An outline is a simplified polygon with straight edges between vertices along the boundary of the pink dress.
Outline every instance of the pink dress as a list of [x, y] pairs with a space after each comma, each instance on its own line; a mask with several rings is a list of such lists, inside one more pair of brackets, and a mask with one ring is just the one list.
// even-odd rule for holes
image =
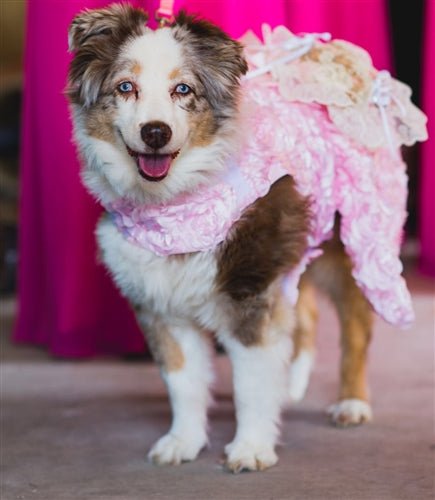
[[[69, 58], [67, 51], [67, 28], [73, 16], [84, 8], [95, 8], [107, 5], [110, 1], [94, 0], [63, 2], [60, 9], [58, 0], [34, 0], [28, 2], [21, 170], [19, 295], [19, 314], [14, 336], [15, 341], [44, 345], [57, 356], [80, 357], [106, 353], [142, 352], [145, 344], [127, 303], [121, 298], [103, 267], [96, 262], [96, 249], [93, 231], [101, 210], [86, 193], [79, 180], [79, 166], [71, 139], [71, 130], [66, 101], [63, 95]], [[369, 49], [377, 67], [390, 69], [389, 49], [385, 2], [381, 0], [369, 0], [362, 2], [308, 0], [264, 2], [260, 0], [215, 2], [193, 0], [176, 2], [176, 8], [185, 7], [217, 22], [232, 35], [238, 37], [251, 27], [259, 34], [262, 22], [292, 26], [292, 31], [331, 31], [335, 37], [346, 38]], [[132, 2], [153, 11], [158, 2]]]
[[288, 276], [285, 286], [290, 297], [295, 303], [299, 278], [309, 261], [321, 253], [320, 245], [331, 237], [336, 212], [341, 214], [341, 238], [353, 263], [353, 276], [376, 311], [386, 320], [398, 326], [408, 326], [414, 318], [409, 292], [401, 275], [402, 267], [399, 257], [403, 225], [406, 218], [407, 178], [399, 150], [402, 144], [409, 145], [427, 138], [426, 116], [410, 102], [410, 88], [395, 80], [386, 71], [376, 72], [366, 51], [349, 43], [337, 40], [322, 44], [317, 38], [328, 38], [326, 34], [297, 37], [281, 26], [272, 31], [266, 24], [263, 28], [264, 44], [250, 32], [242, 39], [250, 70], [243, 79], [241, 115], [243, 126], [240, 151], [229, 162], [226, 170], [219, 180], [211, 185], [162, 204], [138, 205], [122, 198], [113, 201], [106, 206], [115, 223], [128, 240], [159, 255], [167, 255], [212, 250], [226, 238], [233, 225], [248, 206], [268, 192], [272, 184], [282, 176], [289, 174], [295, 179], [297, 189], [311, 200], [312, 218], [307, 251], [299, 267]]

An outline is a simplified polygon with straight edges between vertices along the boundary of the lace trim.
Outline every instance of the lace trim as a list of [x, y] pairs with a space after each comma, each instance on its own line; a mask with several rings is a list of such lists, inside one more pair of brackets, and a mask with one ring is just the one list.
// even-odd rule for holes
[[[311, 39], [306, 35], [298, 37], [281, 25], [272, 31], [269, 26], [263, 25], [264, 44], [250, 31], [240, 40], [245, 46], [245, 52], [251, 71], [248, 76], [259, 74], [260, 68], [266, 68], [268, 74], [257, 76], [257, 85], [277, 85], [281, 94], [286, 100], [304, 103], [316, 103], [326, 106], [330, 119], [340, 131], [350, 137], [360, 145], [373, 149], [389, 146], [391, 150], [396, 150], [402, 145], [410, 145], [427, 139], [426, 116], [410, 101], [411, 91], [410, 87], [394, 79], [385, 71], [378, 72], [373, 66], [370, 56], [364, 49], [345, 41], [335, 40], [328, 42], [318, 41], [328, 39], [322, 34], [312, 34]], [[285, 61], [285, 54], [295, 52], [295, 47], [303, 47], [302, 53], [296, 53], [297, 57]]]

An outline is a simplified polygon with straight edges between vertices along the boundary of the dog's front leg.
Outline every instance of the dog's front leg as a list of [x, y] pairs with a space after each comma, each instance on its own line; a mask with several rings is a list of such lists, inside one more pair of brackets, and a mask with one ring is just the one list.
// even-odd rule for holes
[[159, 465], [177, 465], [184, 461], [193, 461], [207, 442], [207, 409], [210, 397], [209, 392], [209, 386], [212, 380], [212, 375], [210, 357], [210, 350], [206, 336], [192, 325], [180, 324], [169, 324], [160, 320], [148, 321], [146, 327], [148, 342], [154, 357], [160, 367], [161, 373], [167, 387], [172, 411], [172, 424], [169, 431], [155, 443], [149, 452], [148, 456], [151, 461]]
[[291, 352], [291, 343], [290, 334], [293, 322], [290, 318], [292, 312], [290, 306], [284, 314], [276, 314], [267, 311], [257, 325], [260, 330], [259, 335], [246, 337], [237, 334], [220, 336], [233, 365], [234, 394], [237, 422], [237, 428], [233, 441], [225, 447], [227, 469], [235, 473], [245, 470], [263, 470], [276, 464], [277, 458], [275, 447], [279, 432], [279, 425], [281, 409], [287, 399], [287, 374]]

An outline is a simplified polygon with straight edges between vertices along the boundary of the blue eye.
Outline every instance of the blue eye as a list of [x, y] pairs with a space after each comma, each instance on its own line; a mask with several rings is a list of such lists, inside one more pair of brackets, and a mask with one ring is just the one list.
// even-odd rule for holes
[[133, 91], [133, 85], [131, 82], [125, 81], [127, 82], [123, 82], [120, 84], [118, 86], [119, 91], [123, 93], [129, 93]]
[[193, 91], [192, 90], [187, 84], [181, 83], [182, 84], [178, 84], [175, 89], [175, 93], [183, 95], [186, 95]]

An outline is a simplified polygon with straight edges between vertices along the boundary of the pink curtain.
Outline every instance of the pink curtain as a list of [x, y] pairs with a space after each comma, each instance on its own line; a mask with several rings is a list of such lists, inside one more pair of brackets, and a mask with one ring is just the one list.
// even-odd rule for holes
[[260, 35], [262, 23], [267, 23], [273, 26], [284, 24], [294, 33], [307, 32], [319, 32], [328, 31], [336, 38], [341, 38], [360, 45], [369, 51], [377, 68], [382, 69], [391, 69], [391, 51], [388, 19], [387, 0], [240, 0], [236, 1], [224, 0], [175, 0], [175, 8], [185, 8], [191, 12], [196, 12], [202, 14], [222, 27], [231, 35], [237, 38], [244, 34], [250, 28]]
[[16, 341], [44, 345], [55, 355], [69, 357], [83, 357], [103, 353], [121, 353], [144, 350], [144, 341], [126, 302], [121, 298], [104, 268], [96, 263], [97, 253], [93, 231], [101, 210], [83, 188], [79, 178], [79, 168], [71, 138], [71, 129], [66, 100], [63, 94], [70, 57], [67, 53], [67, 34], [68, 26], [75, 14], [85, 7], [101, 7], [109, 2], [103, 1], [69, 1], [60, 3], [56, 0], [33, 0], [28, 2], [27, 15], [24, 98], [22, 137], [18, 288], [19, 294], [19, 314], [14, 337]]
[[[98, 263], [93, 231], [101, 210], [82, 187], [79, 178], [79, 167], [71, 140], [71, 130], [66, 101], [63, 95], [69, 58], [67, 51], [67, 28], [73, 16], [83, 8], [97, 8], [112, 2], [101, 0], [79, 0], [60, 3], [56, 0], [33, 0], [28, 3], [23, 121], [22, 131], [19, 288], [19, 314], [14, 337], [16, 341], [44, 345], [55, 355], [66, 357], [83, 357], [109, 353], [130, 353], [144, 351], [144, 342], [127, 303], [115, 289], [104, 268]], [[378, 68], [390, 68], [390, 51], [385, 0], [285, 0], [281, 1], [247, 0], [232, 1], [178, 0], [176, 9], [183, 7], [210, 18], [236, 38], [252, 27], [259, 34], [262, 22], [274, 25], [286, 24], [293, 32], [330, 31], [334, 37], [343, 38], [361, 45], [370, 51]], [[153, 12], [158, 2], [132, 2]]]
[[433, 96], [435, 85], [435, 2], [429, 0], [426, 4], [425, 23], [425, 35], [424, 52], [423, 108], [429, 119], [428, 124], [429, 140], [422, 145], [422, 157], [420, 183], [419, 229], [421, 249], [420, 258], [420, 267], [423, 272], [431, 276], [435, 276], [435, 198], [434, 194], [435, 188], [435, 100]]

